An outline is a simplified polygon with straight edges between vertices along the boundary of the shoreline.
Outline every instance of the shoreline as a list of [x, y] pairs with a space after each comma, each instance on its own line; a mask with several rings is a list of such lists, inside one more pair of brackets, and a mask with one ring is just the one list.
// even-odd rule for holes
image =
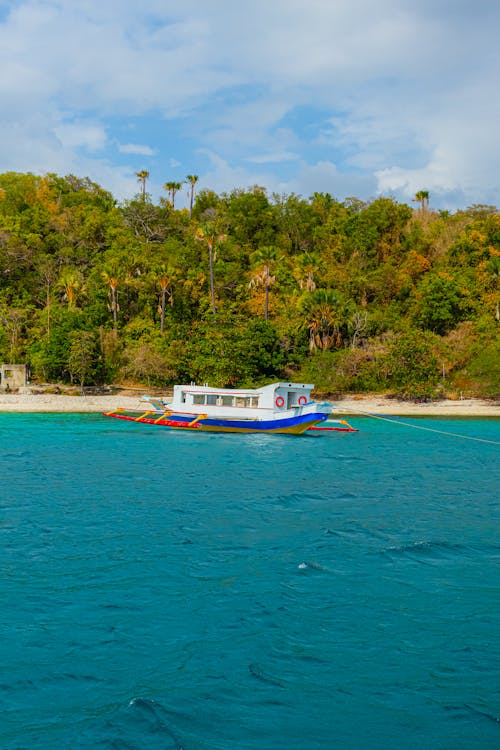
[[[395, 400], [383, 396], [371, 395], [367, 396], [360, 395], [345, 397], [333, 402], [334, 414], [353, 417], [373, 414], [387, 416], [471, 417], [485, 417], [500, 418], [500, 401], [478, 399], [444, 400], [426, 403], [417, 403]], [[124, 391], [122, 395], [91, 395], [37, 394], [0, 393], [0, 413], [101, 413], [121, 408], [137, 411], [145, 411], [146, 407], [140, 403], [141, 395], [130, 395], [130, 391]]]

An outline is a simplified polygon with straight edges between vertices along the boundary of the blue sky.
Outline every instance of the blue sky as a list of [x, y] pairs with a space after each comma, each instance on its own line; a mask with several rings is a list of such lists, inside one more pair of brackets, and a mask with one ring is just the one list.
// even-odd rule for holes
[[[500, 206], [500, 91], [500, 4], [494, 0], [377, 0], [218, 0], [70, 0], [0, 0], [0, 171], [71, 174], [90, 177], [123, 201], [139, 191], [135, 172], [149, 170], [148, 188], [155, 202], [164, 192], [162, 184], [196, 173], [199, 188], [227, 191], [259, 184], [271, 192], [309, 196], [316, 191], [330, 193], [340, 200], [352, 195], [367, 201], [383, 194], [408, 203], [420, 188], [430, 191], [432, 208], [462, 209], [476, 202]], [[185, 191], [177, 204], [188, 199]]]

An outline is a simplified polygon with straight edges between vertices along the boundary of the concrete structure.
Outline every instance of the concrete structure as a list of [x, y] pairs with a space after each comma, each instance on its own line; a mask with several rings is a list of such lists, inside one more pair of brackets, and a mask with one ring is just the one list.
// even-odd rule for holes
[[11, 389], [15, 389], [26, 386], [28, 383], [28, 366], [25, 364], [0, 364], [0, 388], [9, 390]]

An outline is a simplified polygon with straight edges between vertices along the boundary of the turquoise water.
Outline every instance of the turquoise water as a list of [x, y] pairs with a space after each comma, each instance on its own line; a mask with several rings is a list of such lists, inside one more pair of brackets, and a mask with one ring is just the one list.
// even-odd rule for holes
[[[483, 750], [500, 747], [500, 554], [498, 445], [463, 440], [367, 419], [352, 420], [360, 433], [305, 437], [188, 434], [110, 420], [98, 415], [4, 415], [0, 415], [0, 602], [0, 747], [4, 750], [38, 749], [189, 750], [331, 750], [335, 748]], [[499, 441], [499, 420], [426, 420], [414, 424]]]

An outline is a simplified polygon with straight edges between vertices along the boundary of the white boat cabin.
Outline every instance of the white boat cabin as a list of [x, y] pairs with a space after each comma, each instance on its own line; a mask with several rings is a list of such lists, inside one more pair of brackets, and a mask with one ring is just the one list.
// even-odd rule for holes
[[262, 412], [284, 413], [291, 410], [295, 413], [307, 412], [311, 407], [315, 409], [318, 405], [311, 400], [311, 391], [315, 388], [313, 384], [285, 383], [279, 383], [272, 384], [256, 389], [223, 389], [192, 384], [174, 386], [174, 392], [172, 401], [165, 404], [166, 408], [173, 411], [190, 413], [250, 418], [263, 417]]

